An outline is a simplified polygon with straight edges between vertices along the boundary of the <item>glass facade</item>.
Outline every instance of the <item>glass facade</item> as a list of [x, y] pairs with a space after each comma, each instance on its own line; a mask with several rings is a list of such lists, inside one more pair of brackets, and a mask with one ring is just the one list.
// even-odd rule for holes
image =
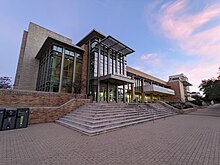
[[71, 50], [66, 49], [66, 48], [55, 45], [52, 45], [42, 56], [40, 59], [39, 63], [39, 67], [37, 85], [36, 90], [41, 91], [55, 92], [72, 93], [72, 92], [76, 93], [80, 93], [81, 87], [82, 63], [82, 55], [79, 54]]
[[127, 77], [126, 68], [126, 56], [119, 52], [111, 48], [109, 48], [105, 45], [103, 44], [99, 44], [99, 38], [94, 37], [94, 38], [90, 40], [90, 58], [89, 65], [90, 63], [89, 80], [89, 95], [93, 96], [93, 100], [98, 101], [98, 100], [102, 102], [116, 102], [120, 100], [123, 100], [124, 94], [123, 86], [119, 87], [117, 83], [116, 82], [114, 83], [100, 82], [99, 77], [110, 75], [117, 75], [125, 77]]

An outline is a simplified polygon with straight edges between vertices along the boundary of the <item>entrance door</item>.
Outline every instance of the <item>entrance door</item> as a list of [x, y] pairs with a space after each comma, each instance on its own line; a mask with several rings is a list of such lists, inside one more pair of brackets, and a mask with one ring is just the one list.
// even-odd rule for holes
[[109, 102], [116, 102], [117, 101], [116, 98], [116, 86], [111, 84], [110, 86], [109, 84]]
[[100, 89], [100, 102], [107, 102], [107, 88], [106, 84], [101, 84]]

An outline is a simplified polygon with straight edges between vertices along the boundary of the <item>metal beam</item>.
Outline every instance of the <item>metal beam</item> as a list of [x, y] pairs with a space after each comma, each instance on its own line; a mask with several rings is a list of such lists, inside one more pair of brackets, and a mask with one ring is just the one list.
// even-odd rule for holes
[[64, 61], [65, 55], [65, 49], [63, 46], [62, 50], [63, 48], [62, 54], [61, 67], [60, 75], [59, 88], [59, 93], [61, 93], [62, 84], [63, 70]]

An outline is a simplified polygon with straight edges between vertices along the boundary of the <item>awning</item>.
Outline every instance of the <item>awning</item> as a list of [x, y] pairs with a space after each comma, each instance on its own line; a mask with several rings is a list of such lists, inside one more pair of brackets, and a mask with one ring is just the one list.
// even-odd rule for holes
[[134, 52], [134, 50], [125, 45], [116, 39], [111, 36], [107, 36], [107, 37], [103, 39], [100, 43], [108, 47], [109, 48], [114, 49], [114, 50], [122, 53], [122, 55], [125, 55], [123, 56], [130, 54]]
[[129, 83], [131, 84], [135, 83], [135, 80], [133, 80], [127, 77], [118, 75], [108, 74], [109, 75], [102, 76], [100, 77], [100, 81], [107, 82], [114, 84], [121, 85]]
[[64, 47], [70, 50], [74, 51], [78, 53], [83, 53], [85, 50], [82, 48], [78, 46], [64, 42], [55, 38], [53, 38], [49, 36], [48, 38], [47, 36], [47, 38], [40, 49], [35, 58], [38, 59], [40, 59], [51, 45], [54, 44], [58, 45], [59, 46]]
[[192, 84], [191, 84], [187, 81], [182, 81], [183, 85], [186, 86], [192, 86]]
[[144, 88], [144, 92], [147, 93], [154, 93], [155, 92], [159, 94], [160, 94], [175, 95], [175, 91], [171, 89], [162, 87], [154, 84], [150, 84], [152, 85], [145, 85]]

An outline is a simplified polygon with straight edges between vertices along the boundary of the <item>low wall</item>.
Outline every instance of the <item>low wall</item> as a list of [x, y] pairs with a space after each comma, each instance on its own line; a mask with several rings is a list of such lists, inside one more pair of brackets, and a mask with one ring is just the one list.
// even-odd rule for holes
[[186, 114], [197, 111], [199, 109], [196, 107], [191, 108], [183, 109], [183, 114]]
[[89, 99], [71, 99], [66, 103], [58, 107], [31, 107], [30, 109], [29, 124], [35, 124], [42, 123], [53, 122], [64, 115], [87, 103], [91, 102], [90, 101]]
[[73, 98], [81, 99], [85, 99], [87, 95], [75, 94], [58, 93], [52, 92], [30, 91], [24, 90], [2, 90], [1, 88], [0, 93], [0, 107], [44, 107], [59, 106], [63, 104]]
[[159, 103], [169, 108], [174, 112], [178, 114], [183, 114], [183, 111], [176, 108], [162, 101], [156, 101]]
[[91, 102], [91, 99], [86, 99], [86, 95], [82, 94], [67, 94], [63, 93], [43, 92], [37, 91], [15, 90], [2, 90], [1, 88], [0, 93], [0, 108], [19, 108], [26, 107], [30, 108], [29, 123], [30, 124], [53, 122], [57, 119], [70, 112], [74, 110], [80, 106], [87, 103]]

